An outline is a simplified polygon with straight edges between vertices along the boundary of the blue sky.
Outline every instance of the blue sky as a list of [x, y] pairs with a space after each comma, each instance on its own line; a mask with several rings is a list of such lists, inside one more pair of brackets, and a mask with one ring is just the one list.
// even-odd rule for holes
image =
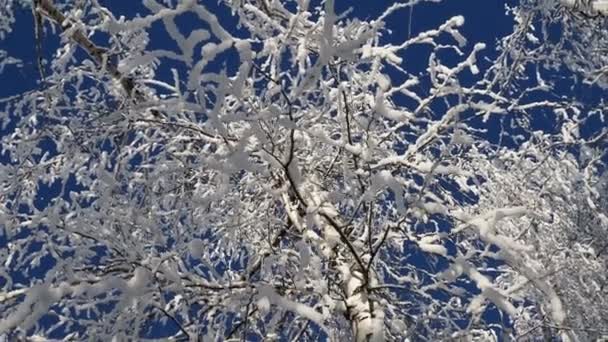
[[[513, 1], [471, 0], [447, 0], [442, 3], [424, 3], [416, 6], [412, 12], [403, 10], [389, 17], [387, 24], [390, 33], [385, 33], [383, 38], [388, 41], [401, 42], [409, 36], [422, 31], [435, 28], [452, 16], [461, 15], [465, 17], [465, 23], [462, 32], [468, 40], [469, 47], [478, 42], [486, 43], [488, 47], [481, 56], [492, 57], [496, 52], [492, 50], [498, 39], [511, 32], [514, 20], [505, 14], [505, 5]], [[0, 50], [7, 50], [10, 56], [23, 60], [23, 68], [8, 66], [0, 76], [0, 99], [38, 88], [39, 74], [37, 70], [32, 15], [28, 8], [16, 12], [17, 21], [12, 34], [0, 44]], [[353, 10], [349, 17], [368, 19], [377, 17], [386, 7], [391, 5], [393, 1], [356, 0], [346, 1], [337, 1], [336, 13], [340, 13], [351, 6]], [[148, 12], [134, 0], [99, 0], [100, 4], [109, 8], [117, 17], [123, 15], [128, 18]], [[428, 52], [425, 47], [418, 47], [411, 50], [404, 56], [405, 62], [411, 69], [424, 72], [428, 62]], [[151, 46], [167, 48], [176, 45], [160, 27], [153, 26], [151, 30], [153, 39]], [[574, 96], [584, 101], [594, 102], [601, 98], [601, 94], [597, 88], [576, 88]], [[43, 54], [50, 56], [58, 45], [58, 38], [55, 33], [47, 30], [43, 45]], [[215, 12], [223, 23], [233, 23], [225, 26], [236, 28], [236, 22], [225, 8], [214, 7], [216, 1], [208, 1], [210, 9], [215, 8]], [[49, 188], [48, 193], [40, 193], [39, 206], [44, 207], [46, 201], [56, 195], [57, 190]], [[162, 336], [163, 329], [177, 329], [168, 322], [168, 326], [159, 326], [152, 328], [152, 335]], [[194, 22], [185, 16], [179, 20], [184, 29], [192, 28]], [[499, 126], [497, 122], [490, 122], [488, 136], [496, 135]], [[163, 78], [170, 78], [169, 67], [160, 67], [158, 77]], [[550, 128], [551, 122], [541, 119], [532, 124], [542, 128]], [[410, 261], [423, 265], [429, 261], [420, 256], [413, 255]], [[488, 311], [488, 320], [500, 320], [500, 315], [495, 311]], [[556, 94], [567, 94], [570, 90], [566, 81], [564, 87], [555, 90]], [[6, 242], [5, 237], [0, 237], [0, 249]], [[588, 126], [589, 132], [594, 131], [593, 120]], [[0, 131], [4, 135], [13, 128], [9, 125], [8, 129]], [[0, 156], [0, 162], [7, 163], [6, 156]], [[44, 261], [39, 273], [44, 274]]]
[[[476, 42], [484, 42], [491, 47], [498, 38], [510, 32], [513, 22], [511, 18], [505, 15], [505, 5], [514, 1], [496, 1], [474, 0], [459, 1], [449, 0], [441, 3], [423, 3], [416, 6], [411, 15], [411, 23], [409, 23], [410, 12], [402, 10], [388, 19], [387, 26], [392, 32], [384, 37], [389, 41], [400, 42], [407, 38], [409, 29], [411, 34], [433, 28], [455, 15], [464, 15], [466, 21], [462, 31], [472, 45]], [[39, 76], [36, 68], [33, 21], [30, 9], [22, 8], [16, 11], [16, 22], [10, 35], [0, 43], [1, 48], [8, 51], [11, 56], [20, 59], [24, 62], [24, 67], [19, 69], [9, 66], [0, 76], [5, 84], [0, 89], [0, 97], [10, 96], [36, 87]], [[389, 0], [367, 1], [336, 1], [336, 12], [340, 13], [351, 7], [353, 13], [349, 16], [364, 19], [372, 19], [381, 14], [384, 9], [394, 2]], [[100, 0], [100, 4], [110, 9], [117, 17], [122, 15], [130, 19], [138, 14], [144, 15], [148, 12], [138, 1]], [[206, 5], [213, 9], [223, 22], [237, 23], [226, 8], [214, 5], [217, 1], [209, 1]], [[151, 28], [156, 30], [152, 45], [165, 46], [175, 44], [157, 27]], [[52, 53], [58, 41], [56, 34], [48, 32], [43, 42], [45, 53]], [[186, 16], [180, 23], [186, 29], [192, 25]], [[426, 60], [419, 60], [418, 63], [426, 63]], [[417, 58], [413, 55], [409, 62]]]
[[[484, 42], [491, 48], [498, 38], [510, 32], [512, 25], [512, 19], [505, 15], [504, 1], [473, 0], [459, 1], [452, 0], [441, 3], [426, 3], [416, 6], [412, 12], [404, 10], [390, 16], [386, 26], [391, 31], [382, 38], [394, 42], [401, 42], [410, 36], [422, 31], [435, 28], [453, 16], [462, 14], [465, 18], [465, 24], [462, 30], [471, 46], [477, 42]], [[33, 19], [29, 8], [16, 11], [16, 23], [12, 34], [5, 40], [1, 42], [0, 48], [8, 51], [11, 56], [22, 60], [24, 64], [22, 68], [8, 67], [0, 76], [0, 99], [39, 87], [39, 76], [35, 58], [36, 54], [34, 42]], [[393, 1], [379, 0], [352, 1], [337, 1], [336, 12], [340, 13], [352, 6], [351, 18], [371, 19], [380, 15], [385, 8], [393, 3]], [[138, 14], [147, 14], [146, 10], [134, 0], [100, 0], [99, 3], [109, 8], [117, 17], [122, 15], [130, 19]], [[405, 56], [405, 63], [412, 68], [424, 72], [428, 62], [428, 52], [425, 47], [411, 49], [410, 55]], [[166, 48], [175, 46], [161, 27], [154, 26], [150, 29], [153, 39], [150, 46]], [[57, 34], [47, 30], [43, 42], [43, 54], [50, 57], [59, 44]], [[225, 8], [215, 7], [214, 11], [223, 23], [233, 23], [225, 26], [236, 28], [236, 22]], [[49, 188], [41, 193], [37, 205], [44, 207], [49, 199], [57, 195], [58, 189]], [[165, 330], [175, 330], [177, 326], [172, 326], [170, 322], [165, 325], [156, 325], [151, 331], [151, 336], [162, 336]], [[192, 28], [194, 22], [186, 16], [179, 22], [185, 30]], [[409, 261], [426, 265], [428, 261], [421, 256], [413, 254]], [[171, 77], [168, 68], [160, 67], [159, 77]], [[44, 275], [44, 268], [54, 264], [43, 259], [39, 274]], [[217, 1], [205, 1], [211, 9]], [[499, 316], [494, 312], [488, 312], [498, 320]], [[7, 242], [0, 237], [0, 247]]]

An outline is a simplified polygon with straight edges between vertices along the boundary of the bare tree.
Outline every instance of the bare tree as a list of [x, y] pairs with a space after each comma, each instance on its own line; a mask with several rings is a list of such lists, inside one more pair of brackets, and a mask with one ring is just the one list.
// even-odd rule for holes
[[[580, 33], [593, 49], [604, 45], [605, 37], [580, 27], [583, 21], [605, 21], [601, 9], [547, 1], [527, 2], [507, 11], [517, 19], [514, 31], [495, 48], [468, 42], [461, 32], [465, 17], [448, 18], [438, 27], [421, 30], [400, 44], [385, 41], [385, 19], [421, 1], [391, 4], [378, 18], [363, 21], [335, 11], [334, 2], [225, 0], [218, 5], [234, 14], [235, 23], [221, 22], [203, 1], [145, 0], [146, 15], [127, 19], [96, 2], [38, 0], [31, 3], [38, 43], [40, 87], [2, 100], [1, 120], [11, 132], [1, 138], [6, 162], [0, 166], [0, 215], [6, 243], [0, 250], [0, 331], [11, 338], [32, 337], [75, 339], [141, 339], [159, 337], [175, 340], [484, 340], [545, 334], [573, 340], [599, 335], [606, 325], [584, 333], [586, 317], [604, 312], [600, 268], [606, 266], [599, 237], [605, 236], [606, 212], [597, 204], [607, 130], [579, 133], [590, 117], [603, 116], [604, 104], [583, 104], [554, 97], [556, 77], [549, 62], [564, 62], [570, 75], [579, 76], [591, 86], [601, 86], [605, 60], [574, 42]], [[570, 35], [555, 54], [547, 52], [552, 40], [535, 38], [534, 31], [558, 19]], [[414, 74], [405, 53], [420, 45], [429, 47], [426, 73]], [[154, 26], [162, 27], [175, 46], [157, 47]], [[550, 111], [553, 125], [539, 133], [533, 124]], [[60, 36], [61, 42], [54, 53], [45, 53], [45, 37]], [[508, 123], [494, 138], [490, 125]], [[186, 16], [196, 23], [189, 33], [182, 24]], [[566, 268], [592, 280], [579, 283]], [[575, 219], [577, 213], [587, 222], [583, 229]], [[576, 13], [597, 13], [592, 20]], [[576, 298], [589, 295], [585, 305]]]

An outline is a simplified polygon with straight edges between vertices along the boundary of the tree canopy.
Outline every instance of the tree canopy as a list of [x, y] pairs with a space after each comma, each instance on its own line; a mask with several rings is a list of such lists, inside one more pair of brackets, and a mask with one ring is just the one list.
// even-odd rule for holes
[[[0, 0], [0, 42], [23, 32], [11, 31], [17, 20], [32, 20], [32, 60], [14, 58], [10, 44], [0, 44], [0, 77], [5, 84], [0, 101], [0, 335], [15, 339], [104, 340], [190, 340], [469, 341], [536, 340], [589, 341], [608, 335], [608, 134], [606, 94], [608, 81], [608, 3], [603, 0], [521, 0], [504, 7], [512, 30], [485, 43], [465, 35], [467, 15], [457, 14], [438, 19], [436, 26], [411, 25], [418, 8], [446, 6], [439, 0], [411, 0], [389, 4], [377, 16], [358, 16], [335, 0], [143, 0], [139, 14], [126, 17], [112, 1]], [[35, 68], [36, 87], [13, 90], [5, 74]], [[397, 42], [395, 31], [403, 28], [409, 22], [408, 35]]]

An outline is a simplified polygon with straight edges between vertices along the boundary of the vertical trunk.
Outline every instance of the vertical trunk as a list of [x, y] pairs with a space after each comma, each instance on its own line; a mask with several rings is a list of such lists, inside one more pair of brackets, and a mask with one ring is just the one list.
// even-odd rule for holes
[[360, 342], [368, 341], [373, 342], [379, 342], [384, 341], [384, 312], [380, 309], [379, 304], [370, 298], [368, 289], [366, 287], [363, 274], [357, 270], [353, 270], [345, 263], [338, 266], [343, 278], [343, 288], [346, 295], [347, 309], [353, 331], [355, 337], [355, 341]]

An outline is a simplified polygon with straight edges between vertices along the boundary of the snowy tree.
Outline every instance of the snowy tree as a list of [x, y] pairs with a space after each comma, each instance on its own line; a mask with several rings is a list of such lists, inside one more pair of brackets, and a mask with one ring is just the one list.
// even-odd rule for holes
[[[529, 338], [548, 339], [555, 335], [555, 328], [568, 329], [576, 341], [598, 340], [608, 330], [606, 294], [608, 282], [605, 271], [608, 266], [607, 248], [608, 244], [608, 217], [606, 173], [599, 178], [595, 167], [601, 153], [590, 151], [588, 146], [581, 149], [585, 155], [578, 160], [562, 146], [537, 134], [535, 143], [528, 143], [517, 153], [497, 153], [494, 160], [481, 160], [479, 167], [484, 171], [487, 182], [483, 188], [479, 208], [499, 204], [517, 204], [530, 208], [535, 213], [517, 221], [502, 221], [499, 230], [534, 248], [533, 252], [526, 255], [527, 278], [506, 269], [499, 282], [511, 287], [511, 292], [532, 300], [523, 306], [524, 313], [514, 320], [517, 336]], [[561, 325], [557, 326], [549, 311], [537, 305], [556, 295], [567, 309], [565, 318]]]
[[[524, 72], [526, 64], [533, 64], [535, 68], [550, 69], [557, 71], [569, 69], [568, 77], [577, 78], [578, 82], [597, 85], [604, 88], [608, 86], [608, 71], [606, 67], [608, 60], [605, 53], [608, 42], [607, 38], [606, 17], [608, 13], [608, 2], [601, 0], [528, 0], [510, 9], [516, 22], [513, 33], [504, 39], [502, 45], [504, 53], [500, 60], [503, 72], [513, 75]], [[504, 61], [509, 61], [513, 68], [509, 70], [504, 68]], [[503, 79], [511, 80], [512, 76], [503, 76]]]
[[[556, 337], [565, 340], [586, 340], [608, 334], [605, 271], [608, 252], [605, 103], [561, 94], [566, 89], [600, 89], [606, 86], [606, 18], [602, 1], [525, 1], [505, 11], [515, 19], [513, 33], [499, 39], [496, 47], [469, 41], [463, 34], [464, 16], [447, 17], [441, 25], [413, 31], [404, 42], [391, 42], [387, 18], [404, 14], [420, 1], [395, 3], [371, 21], [337, 12], [333, 1], [224, 0], [215, 4], [191, 0], [143, 0], [144, 14], [126, 19], [98, 1], [6, 1], [1, 1], [0, 38], [10, 33], [16, 8], [29, 5], [34, 24], [39, 87], [0, 100], [2, 129], [1, 200], [0, 332], [11, 338], [130, 340], [161, 338], [176, 340], [326, 340], [339, 341], [498, 340], [504, 338]], [[0, 56], [0, 69], [24, 67], [8, 50]], [[408, 52], [425, 53], [424, 72], [417, 70]], [[161, 34], [171, 38], [170, 46], [155, 44]], [[556, 40], [552, 33], [557, 26], [565, 32]]]

